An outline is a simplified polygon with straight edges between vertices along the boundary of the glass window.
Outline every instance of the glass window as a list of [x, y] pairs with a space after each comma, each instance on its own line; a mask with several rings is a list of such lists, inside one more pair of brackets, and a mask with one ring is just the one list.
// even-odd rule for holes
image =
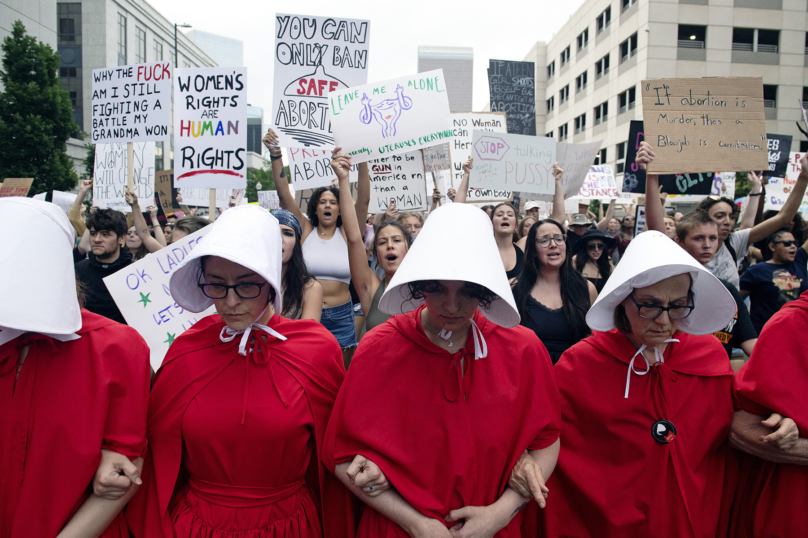
[[136, 26], [136, 52], [135, 63], [146, 63], [146, 32], [141, 28]]
[[118, 13], [118, 65], [126, 65], [127, 52], [126, 29], [127, 20], [125, 15]]
[[680, 24], [678, 27], [678, 39], [677, 43], [679, 48], [687, 48], [702, 49], [706, 48], [706, 26], [688, 25], [684, 25]]

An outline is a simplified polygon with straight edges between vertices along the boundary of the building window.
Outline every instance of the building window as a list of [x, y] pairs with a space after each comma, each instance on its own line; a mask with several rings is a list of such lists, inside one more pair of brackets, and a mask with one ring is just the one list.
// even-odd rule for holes
[[581, 33], [577, 37], [577, 51], [580, 51], [587, 46], [588, 42], [588, 28]]
[[595, 166], [599, 165], [603, 165], [606, 164], [607, 160], [607, 149], [603, 147], [596, 155], [594, 160], [594, 164]]
[[578, 93], [585, 89], [587, 85], [587, 77], [588, 79], [587, 71], [582, 72], [576, 79], [576, 93]]
[[678, 48], [706, 49], [706, 26], [688, 25], [684, 25], [680, 24], [678, 27]]
[[630, 110], [635, 107], [636, 91], [636, 87], [632, 87], [621, 93], [618, 96], [618, 103], [619, 107], [618, 114], [621, 114]]
[[637, 45], [638, 37], [636, 32], [623, 42], [620, 45], [620, 52], [621, 56], [620, 63], [622, 63], [626, 61], [635, 55], [637, 51]]
[[599, 34], [609, 26], [611, 21], [611, 8], [607, 7], [596, 19], [596, 26], [597, 34]]
[[808, 107], [808, 87], [803, 87], [802, 96], [802, 107], [804, 108]]
[[553, 77], [555, 73], [555, 61], [552, 61], [547, 67], [547, 75], [548, 79]]
[[767, 85], [763, 84], [763, 92], [764, 108], [777, 108], [777, 85]]
[[586, 114], [582, 114], [574, 119], [575, 130], [575, 134], [578, 134], [586, 130]]
[[[733, 34], [732, 51], [738, 51], [753, 52], [778, 53], [779, 49], [779, 30], [763, 30], [747, 28], [733, 28]], [[805, 42], [808, 43], [808, 38]]]
[[155, 40], [154, 43], [154, 61], [160, 61], [164, 60], [163, 53], [163, 45], [161, 41]]
[[560, 104], [564, 104], [569, 98], [569, 85], [565, 85], [560, 91]]
[[609, 56], [608, 54], [596, 62], [595, 66], [596, 76], [596, 80], [600, 79], [604, 75], [608, 74], [609, 70]]
[[126, 16], [118, 12], [118, 65], [126, 65], [127, 51], [126, 27], [127, 23]]
[[82, 45], [81, 36], [82, 32], [81, 25], [81, 3], [58, 3], [57, 9], [59, 20], [58, 45]]
[[559, 127], [559, 133], [558, 140], [559, 142], [564, 141], [568, 138], [568, 126], [566, 123], [560, 126]]
[[627, 141], [616, 145], [616, 151], [617, 155], [616, 160], [616, 173], [620, 174], [624, 172], [627, 145]]
[[553, 112], [554, 108], [554, 96], [551, 96], [550, 98], [546, 100], [547, 109], [547, 113]]
[[808, 55], [808, 33], [807, 31], [805, 38], [805, 55]]
[[136, 52], [135, 63], [146, 63], [146, 32], [141, 28], [136, 26]]
[[570, 60], [570, 46], [567, 46], [562, 52], [560, 58], [560, 66], [562, 67], [567, 64]]
[[546, 136], [544, 137], [553, 138], [554, 136], [554, 131], [550, 131], [544, 135]]
[[595, 107], [594, 112], [594, 124], [598, 125], [604, 122], [608, 119], [608, 100]]
[[638, 0], [621, 0], [622, 7], [621, 8], [621, 12], [624, 12], [629, 9], [632, 5], [636, 4]]

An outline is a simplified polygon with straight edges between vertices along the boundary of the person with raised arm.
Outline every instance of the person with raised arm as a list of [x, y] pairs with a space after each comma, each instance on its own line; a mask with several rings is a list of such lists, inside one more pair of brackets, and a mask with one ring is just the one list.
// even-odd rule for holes
[[82, 180], [79, 185], [79, 191], [68, 213], [68, 217], [71, 224], [74, 228], [78, 237], [82, 237], [86, 229], [85, 219], [82, 213], [82, 206], [88, 192], [92, 191], [93, 182], [92, 178], [89, 180]]
[[290, 319], [311, 319], [320, 323], [323, 302], [322, 297], [323, 293], [321, 284], [309, 274], [303, 256], [300, 241], [302, 229], [298, 220], [291, 212], [281, 209], [269, 211], [279, 221], [282, 238], [282, 294], [283, 300], [280, 315]]
[[151, 233], [140, 208], [137, 195], [134, 191], [127, 189], [125, 196], [126, 202], [131, 206], [136, 233], [149, 253], [155, 252], [165, 247], [167, 243], [162, 228], [157, 220], [158, 208], [153, 205], [148, 206], [147, 210], [151, 218], [154, 236]]
[[[315, 188], [309, 201], [306, 216], [302, 213], [290, 191], [283, 165], [281, 149], [277, 146], [278, 135], [270, 128], [262, 141], [269, 150], [272, 170], [281, 208], [288, 210], [295, 216], [301, 225], [301, 242], [303, 254], [308, 270], [323, 286], [323, 308], [320, 321], [337, 339], [343, 351], [344, 358], [347, 364], [357, 343], [357, 336], [354, 321], [354, 313], [349, 286], [351, 280], [347, 240], [340, 213], [340, 190], [335, 186]], [[357, 198], [355, 209], [359, 222], [365, 222], [370, 198], [370, 184], [367, 163], [362, 163], [357, 167], [361, 179], [357, 187]], [[350, 190], [343, 190], [341, 195], [351, 199]]]

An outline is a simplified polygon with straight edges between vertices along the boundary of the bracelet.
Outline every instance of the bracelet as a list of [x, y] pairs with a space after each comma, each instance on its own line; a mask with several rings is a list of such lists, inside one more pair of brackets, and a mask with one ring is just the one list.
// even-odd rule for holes
[[761, 192], [755, 193], [751, 193], [747, 195], [751, 197], [754, 196], [762, 196], [763, 194], [762, 190]]
[[273, 161], [277, 160], [282, 158], [282, 154], [272, 155], [274, 154], [270, 153], [270, 160]]

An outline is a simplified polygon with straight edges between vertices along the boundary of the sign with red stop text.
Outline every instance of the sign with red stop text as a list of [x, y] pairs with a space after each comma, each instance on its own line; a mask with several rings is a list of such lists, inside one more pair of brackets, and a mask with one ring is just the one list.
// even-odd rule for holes
[[556, 161], [556, 141], [552, 138], [489, 132], [474, 129], [472, 139], [472, 153], [474, 164], [470, 175], [469, 184], [472, 188], [495, 189], [545, 194], [552, 194], [554, 190], [554, 177], [552, 173], [553, 165]]

